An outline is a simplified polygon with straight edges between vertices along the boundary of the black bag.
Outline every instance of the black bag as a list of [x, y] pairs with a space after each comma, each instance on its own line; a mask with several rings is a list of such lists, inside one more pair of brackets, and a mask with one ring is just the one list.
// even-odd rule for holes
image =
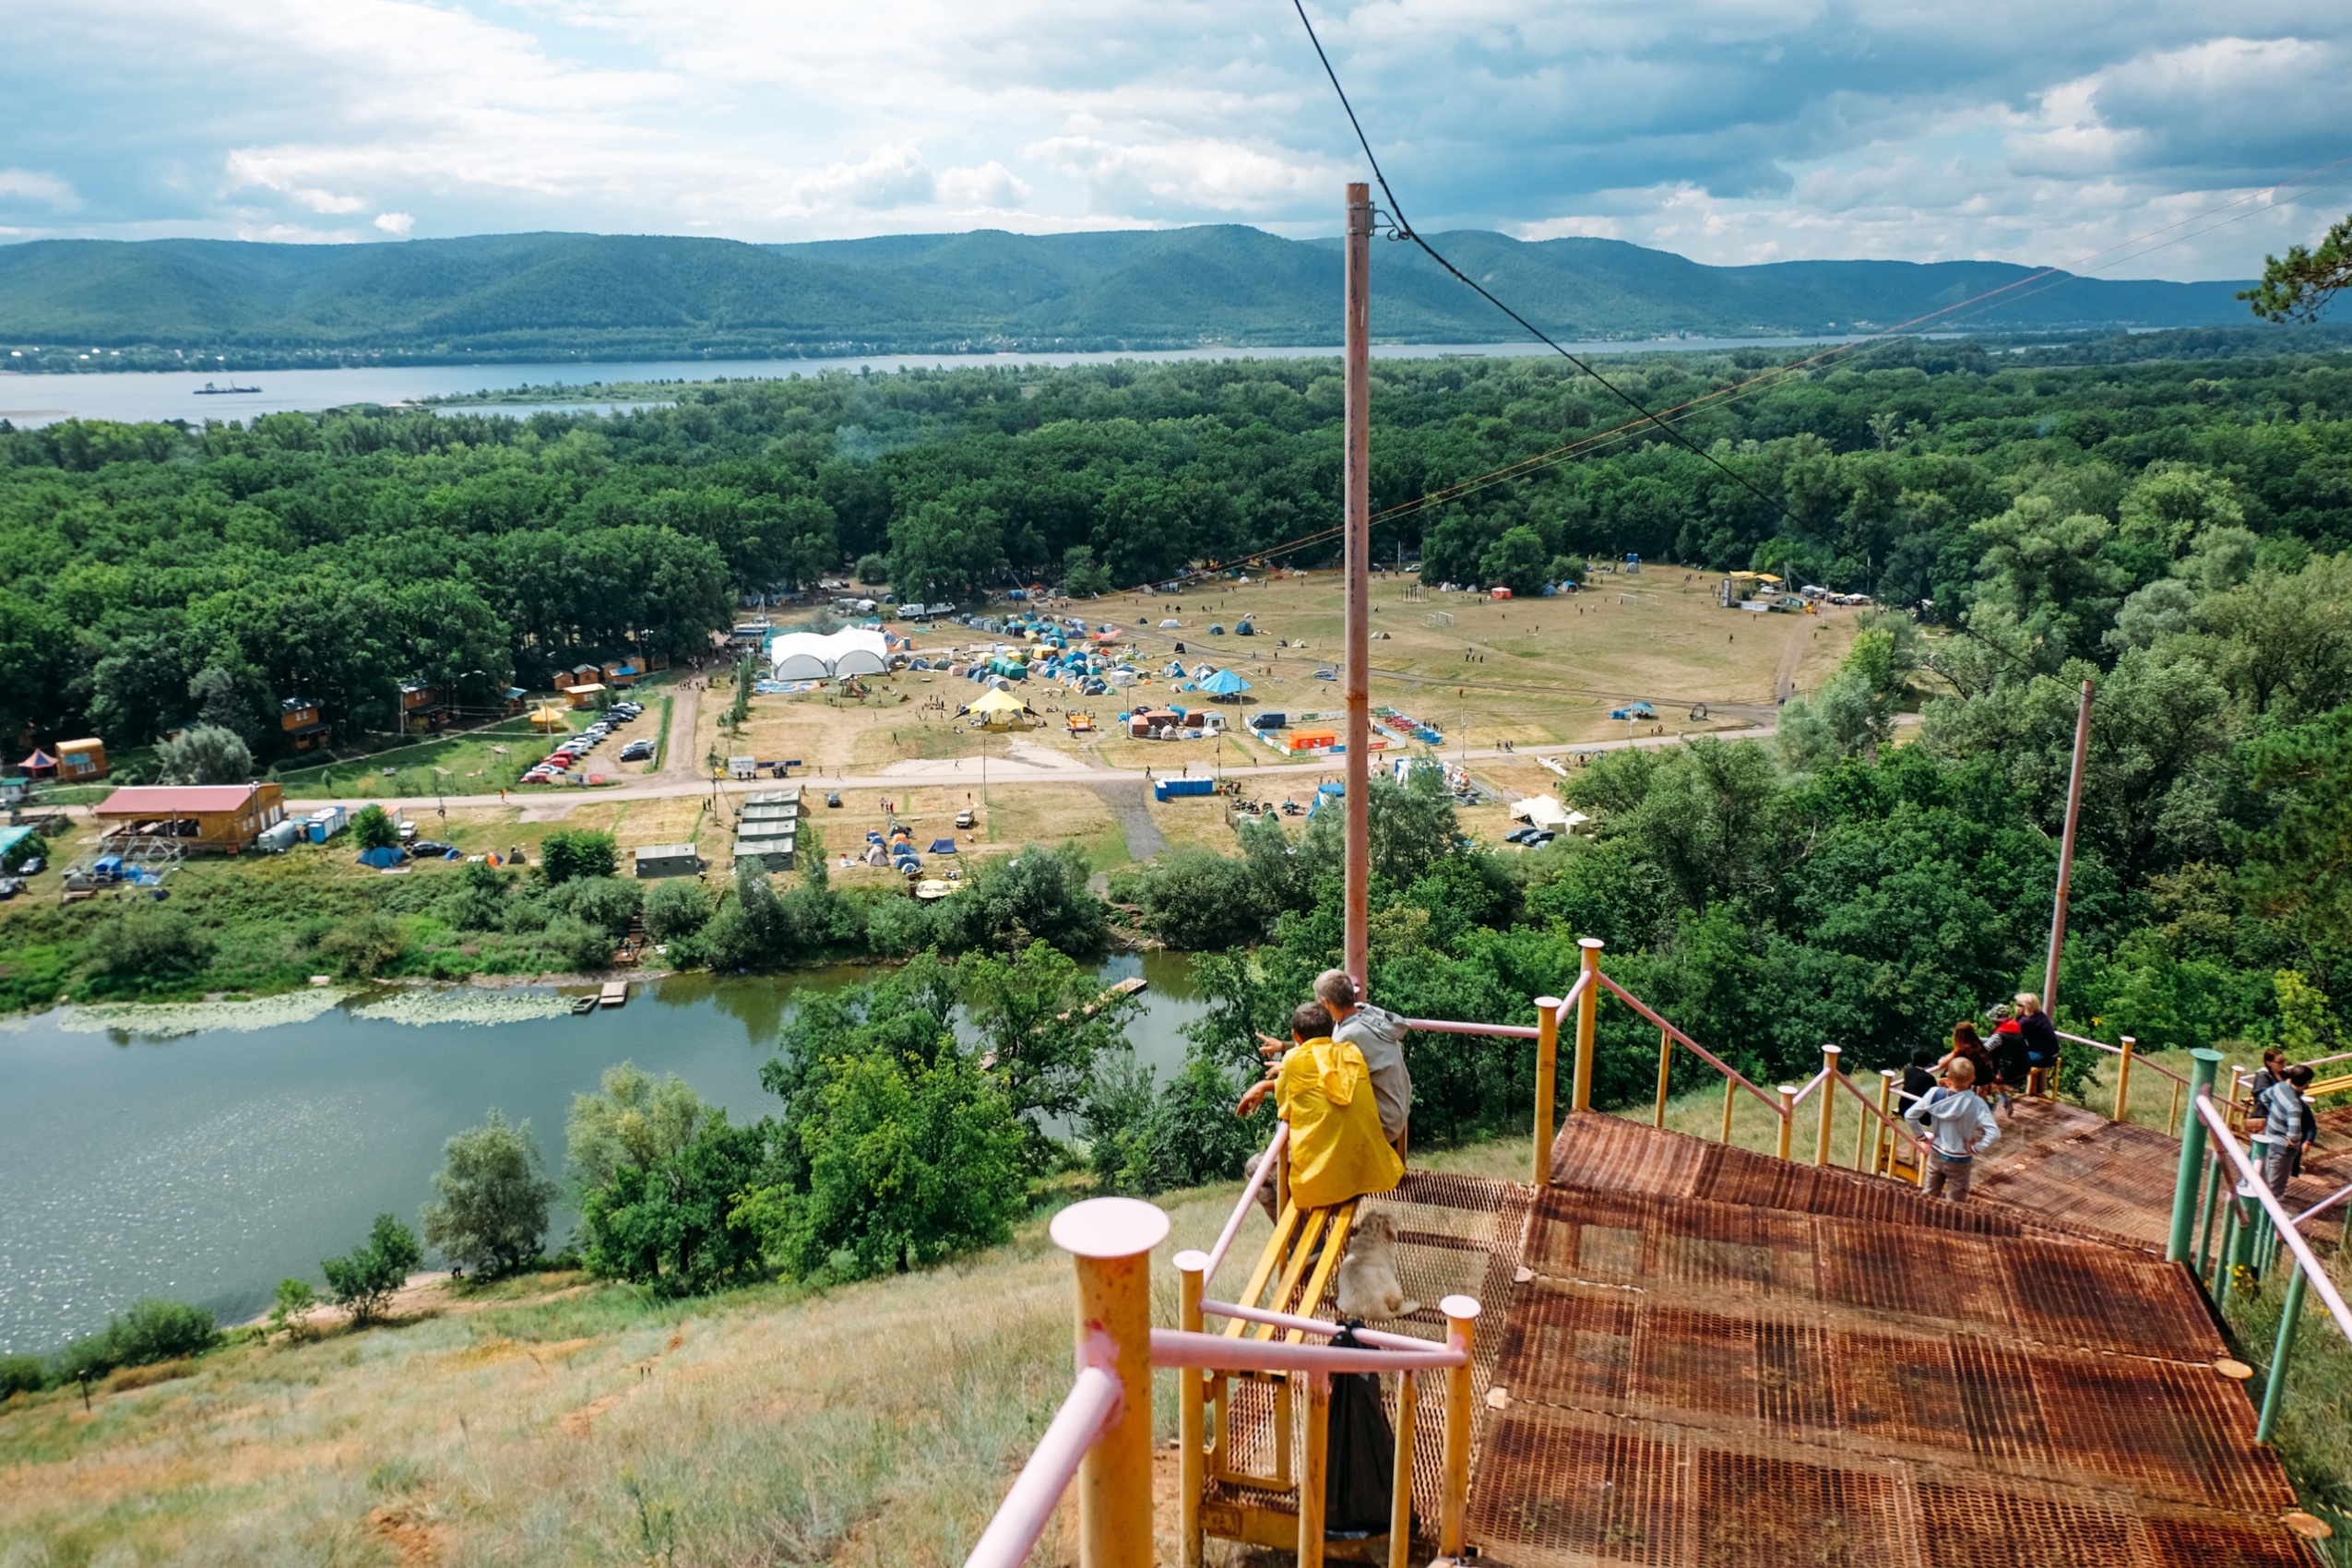
[[[1387, 1533], [1391, 1521], [1396, 1438], [1382, 1401], [1378, 1373], [1334, 1373], [1330, 1398], [1324, 1508], [1326, 1537], [1358, 1539]], [[1365, 1348], [1350, 1331], [1361, 1324], [1352, 1321], [1330, 1341], [1336, 1347]]]

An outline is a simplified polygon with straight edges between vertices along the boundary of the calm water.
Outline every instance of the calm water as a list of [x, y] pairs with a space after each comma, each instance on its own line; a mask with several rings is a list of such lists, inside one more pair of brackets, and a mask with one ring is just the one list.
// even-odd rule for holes
[[[158, 1039], [66, 1030], [62, 1013], [0, 1023], [0, 1083], [7, 1086], [6, 1134], [0, 1151], [0, 1351], [46, 1351], [147, 1293], [191, 1300], [234, 1322], [264, 1311], [280, 1277], [319, 1277], [317, 1261], [357, 1244], [375, 1213], [391, 1210], [414, 1222], [446, 1137], [495, 1108], [530, 1122], [552, 1169], [561, 1173], [564, 1118], [573, 1094], [594, 1090], [603, 1068], [626, 1059], [652, 1072], [673, 1072], [742, 1122], [777, 1108], [757, 1077], [797, 992], [855, 984], [865, 972], [848, 968], [766, 980], [681, 977], [641, 986], [625, 1009], [487, 1026], [443, 1024], [422, 1028], [331, 1011], [309, 1022]], [[1142, 972], [1153, 982], [1130, 1034], [1140, 1058], [1166, 1073], [1182, 1062], [1182, 1026], [1200, 1014], [1185, 958], [1156, 956], [1115, 959], [1102, 969], [1106, 980]]]
[[[812, 375], [829, 370], [886, 372], [907, 368], [955, 368], [1336, 355], [1336, 346], [1121, 352], [888, 355], [825, 359], [649, 362], [374, 367], [222, 373], [169, 372], [30, 375], [0, 372], [0, 416], [25, 429], [71, 418], [131, 422], [170, 419], [245, 420], [276, 411], [309, 411], [360, 403], [391, 404], [428, 398], [534, 386]], [[1601, 354], [1743, 347], [1792, 347], [1860, 340], [1848, 335], [1816, 338], [1740, 339], [1687, 339], [1568, 344], [1578, 353]], [[1377, 345], [1374, 357], [1510, 356], [1550, 352], [1538, 344]], [[253, 394], [196, 395], [207, 382], [258, 386]], [[605, 402], [558, 405], [559, 411], [605, 411], [647, 404]], [[525, 418], [542, 405], [505, 405], [486, 411]]]

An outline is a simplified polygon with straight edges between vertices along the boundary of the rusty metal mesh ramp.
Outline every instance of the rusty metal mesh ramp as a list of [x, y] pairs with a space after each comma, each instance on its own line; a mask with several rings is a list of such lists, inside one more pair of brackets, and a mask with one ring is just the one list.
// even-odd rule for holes
[[[1401, 1319], [1374, 1321], [1372, 1326], [1443, 1343], [1447, 1325], [1436, 1304], [1447, 1294], [1467, 1294], [1479, 1300], [1482, 1309], [1473, 1356], [1473, 1466], [1479, 1426], [1489, 1414], [1483, 1400], [1503, 1345], [1502, 1329], [1512, 1311], [1534, 1189], [1523, 1184], [1428, 1171], [1408, 1171], [1396, 1191], [1362, 1199], [1360, 1208], [1384, 1210], [1395, 1223], [1399, 1282], [1420, 1310]], [[1295, 1544], [1296, 1491], [1212, 1481], [1204, 1498], [1204, 1524], [1212, 1535], [1279, 1546]], [[1445, 1390], [1443, 1377], [1424, 1375], [1418, 1383], [1419, 1408], [1414, 1438], [1414, 1508], [1420, 1534], [1433, 1534], [1442, 1494]], [[1249, 1468], [1271, 1472], [1276, 1434], [1274, 1385], [1268, 1382], [1236, 1381], [1231, 1438], [1237, 1460]], [[1265, 1539], [1271, 1532], [1254, 1527], [1245, 1512], [1290, 1515], [1286, 1539]], [[1292, 1420], [1291, 1475], [1304, 1473], [1304, 1420]], [[1336, 1320], [1337, 1313], [1327, 1291], [1310, 1314]], [[1394, 1381], [1383, 1392], [1392, 1423], [1396, 1413]]]
[[2097, 1229], [2158, 1253], [2166, 1244], [2180, 1146], [2178, 1139], [2156, 1129], [2116, 1123], [2095, 1111], [2049, 1100], [2014, 1101], [2003, 1120], [2002, 1137], [1981, 1156], [1971, 1202], [1978, 1194], [2054, 1220]]
[[[2064, 1212], [1994, 1204], [1956, 1206], [1932, 1199], [1905, 1183], [1830, 1167], [1815, 1167], [1645, 1125], [1618, 1116], [1588, 1111], [1571, 1115], [1553, 1146], [1553, 1182], [1563, 1185], [1732, 1203], [1766, 1208], [1985, 1234], [2040, 1234], [2142, 1247], [2137, 1236], [2064, 1217]], [[2164, 1194], [2168, 1213], [2170, 1175]]]
[[[2242, 1390], [2206, 1365], [2224, 1349], [2186, 1275], [2138, 1252], [2058, 1237], [2011, 1215], [1847, 1216], [1834, 1190], [1800, 1184], [1776, 1195], [1822, 1198], [1824, 1211], [1671, 1194], [1557, 1186], [1538, 1196], [1499, 1360], [1471, 1503], [1470, 1535], [1484, 1562], [1529, 1565], [1623, 1563], [1741, 1568], [2245, 1568], [2320, 1561], [2279, 1521], [2296, 1499], [2274, 1456], [2252, 1442], [2253, 1412]], [[1632, 1128], [1657, 1144], [1662, 1185], [1700, 1165], [1669, 1135]]]

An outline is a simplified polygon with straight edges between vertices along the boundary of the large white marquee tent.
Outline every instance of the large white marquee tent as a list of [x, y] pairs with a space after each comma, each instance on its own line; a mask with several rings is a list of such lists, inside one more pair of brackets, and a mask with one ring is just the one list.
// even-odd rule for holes
[[781, 681], [829, 679], [885, 673], [889, 666], [885, 635], [877, 629], [848, 628], [827, 635], [788, 633], [773, 636], [768, 646], [773, 678]]

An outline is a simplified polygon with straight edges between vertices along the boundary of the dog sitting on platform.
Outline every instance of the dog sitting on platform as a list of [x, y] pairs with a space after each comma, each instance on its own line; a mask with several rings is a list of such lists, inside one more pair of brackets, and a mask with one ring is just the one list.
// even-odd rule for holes
[[1385, 1212], [1375, 1209], [1359, 1212], [1336, 1275], [1336, 1304], [1343, 1319], [1395, 1321], [1416, 1313], [1421, 1303], [1406, 1298], [1396, 1264], [1396, 1235], [1393, 1220]]

